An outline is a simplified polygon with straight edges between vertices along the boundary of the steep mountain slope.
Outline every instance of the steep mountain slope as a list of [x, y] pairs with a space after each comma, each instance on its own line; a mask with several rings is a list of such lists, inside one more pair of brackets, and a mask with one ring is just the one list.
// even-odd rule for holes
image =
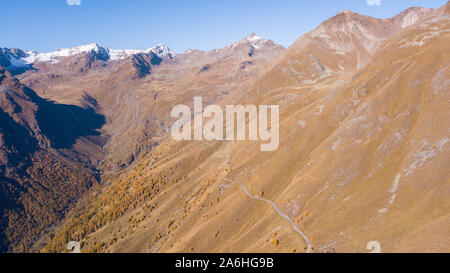
[[58, 223], [73, 206], [75, 202], [88, 188], [97, 183], [98, 175], [91, 164], [101, 158], [101, 139], [96, 129], [100, 128], [104, 122], [104, 118], [91, 108], [83, 108], [75, 106], [58, 104], [40, 98], [34, 91], [23, 85], [4, 68], [0, 67], [0, 188], [1, 203], [0, 218], [1, 223], [0, 242], [0, 251], [27, 251], [31, 245], [43, 234], [49, 231], [50, 227]]
[[[380, 242], [382, 252], [449, 252], [450, 208], [448, 201], [450, 186], [447, 168], [449, 160], [449, 81], [450, 9], [448, 4], [438, 10], [410, 9], [391, 19], [375, 19], [344, 11], [301, 38], [278, 60], [270, 63], [263, 73], [218, 101], [219, 105], [232, 104], [280, 105], [280, 143], [278, 151], [262, 153], [258, 142], [175, 142], [168, 138], [164, 139], [149, 153], [141, 153], [131, 166], [118, 173], [104, 175], [106, 186], [101, 190], [95, 191], [72, 211], [65, 223], [45, 251], [63, 251], [68, 239], [82, 241], [83, 251], [139, 252], [208, 251], [302, 252], [308, 250], [307, 242], [284, 216], [288, 217], [311, 243], [313, 252], [366, 252], [367, 242], [374, 240]], [[187, 97], [171, 98], [180, 104], [191, 98], [193, 94], [205, 95], [200, 88], [200, 93], [186, 93]]]
[[394, 34], [406, 27], [415, 23], [420, 20], [434, 15], [433, 9], [411, 8], [394, 17], [387, 19], [379, 19], [354, 13], [346, 10], [342, 11], [335, 16], [325, 21], [317, 28], [296, 41], [281, 61], [276, 63], [270, 68], [271, 72], [263, 78], [265, 82], [260, 84], [270, 88], [300, 84], [313, 84], [327, 77], [351, 73], [363, 67], [384, 42]]
[[[364, 251], [367, 241], [376, 240], [380, 242], [384, 251], [448, 251], [448, 243], [441, 239], [448, 237], [449, 223], [449, 205], [447, 201], [449, 189], [449, 180], [445, 165], [449, 161], [448, 142], [448, 85], [449, 61], [448, 57], [449, 19], [447, 15], [421, 22], [396, 34], [378, 50], [368, 65], [351, 77], [332, 77], [316, 85], [292, 87], [276, 90], [261, 86], [258, 90], [267, 90], [256, 102], [260, 104], [280, 104], [283, 118], [280, 134], [284, 140], [267, 165], [274, 167], [265, 167], [258, 179], [249, 181], [254, 188], [263, 188], [266, 195], [286, 206], [287, 211], [292, 211], [293, 219], [301, 220], [301, 215], [308, 214], [301, 224], [318, 251]], [[232, 168], [254, 169], [258, 167], [243, 163]], [[257, 162], [258, 155], [249, 159], [247, 154], [247, 162]], [[255, 92], [249, 94], [249, 102], [254, 102]]]

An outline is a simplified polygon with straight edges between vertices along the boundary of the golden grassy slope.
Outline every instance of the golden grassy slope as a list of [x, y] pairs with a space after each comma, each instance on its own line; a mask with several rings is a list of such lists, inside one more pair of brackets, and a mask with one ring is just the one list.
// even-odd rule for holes
[[[140, 252], [226, 252], [305, 251], [305, 241], [266, 203], [248, 198], [234, 181], [244, 183], [250, 193], [273, 201], [310, 238], [315, 252], [366, 252], [367, 242], [374, 240], [380, 242], [382, 252], [449, 252], [450, 218], [448, 163], [450, 154], [448, 149], [449, 129], [449, 15], [440, 15], [399, 31], [386, 41], [360, 69], [353, 64], [355, 72], [328, 74], [314, 82], [298, 82], [286, 69], [297, 59], [305, 57], [292, 47], [284, 58], [268, 67], [264, 74], [237, 93], [227, 97], [220, 103], [265, 104], [280, 104], [280, 149], [270, 153], [260, 153], [259, 143], [249, 142], [176, 142], [165, 140], [152, 152], [119, 175], [105, 180], [110, 181], [110, 185], [74, 210], [74, 215], [84, 215], [90, 210], [97, 215], [116, 204], [127, 209], [106, 220], [91, 233], [79, 237], [76, 232], [87, 225], [79, 217], [71, 217], [46, 250], [50, 251], [61, 250], [69, 238], [83, 240], [83, 251]], [[145, 190], [156, 186], [150, 181], [159, 174], [158, 191], [145, 196]], [[130, 194], [133, 205], [121, 200]], [[112, 190], [118, 187], [125, 187], [120, 193]]]

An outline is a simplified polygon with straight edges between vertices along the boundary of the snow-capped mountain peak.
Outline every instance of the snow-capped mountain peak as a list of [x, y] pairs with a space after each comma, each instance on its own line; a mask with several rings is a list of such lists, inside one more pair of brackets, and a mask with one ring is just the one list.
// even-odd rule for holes
[[34, 54], [36, 54], [34, 51], [26, 52], [20, 49], [14, 48], [0, 48], [0, 65], [1, 65], [7, 68], [10, 72], [17, 71], [22, 71], [28, 67], [30, 66], [30, 61], [35, 59], [33, 58]]
[[108, 48], [100, 46], [99, 45], [95, 43], [90, 43], [92, 44], [83, 45], [71, 48], [63, 48], [53, 52], [45, 53], [37, 53], [35, 56], [35, 60], [30, 59], [29, 61], [33, 62], [38, 61], [54, 63], [58, 62], [57, 58], [63, 57], [67, 57], [77, 55], [83, 53], [96, 52], [94, 53], [100, 54], [98, 53], [108, 54], [109, 50]]
[[259, 49], [265, 45], [268, 41], [255, 34], [254, 32], [253, 32], [249, 34], [244, 40], [248, 45], [256, 49]]
[[171, 51], [169, 47], [163, 44], [159, 44], [156, 46], [148, 49], [145, 53], [149, 53], [151, 52], [162, 58], [163, 57], [165, 57], [171, 59], [176, 55], [175, 53]]
[[161, 44], [146, 50], [136, 50], [132, 49], [116, 50], [101, 46], [95, 43], [83, 45], [70, 48], [63, 48], [56, 51], [44, 53], [40, 53], [36, 51], [25, 51], [18, 49], [14, 49], [4, 48], [0, 49], [0, 64], [11, 69], [16, 68], [24, 68], [29, 67], [36, 62], [46, 62], [54, 64], [59, 62], [59, 58], [68, 57], [84, 53], [92, 53], [99, 57], [100, 59], [105, 61], [109, 60], [114, 61], [121, 60], [136, 54], [148, 54], [152, 53], [162, 59], [172, 59], [175, 55], [168, 46]]
[[253, 32], [251, 33], [244, 39], [250, 42], [266, 41], [264, 39], [257, 35], [255, 35], [257, 34]]
[[243, 39], [241, 41], [237, 42], [230, 43], [227, 47], [228, 48], [233, 48], [241, 44], [246, 44], [256, 49], [260, 49], [268, 40], [266, 40], [257, 35], [253, 32], [251, 33]]
[[173, 51], [172, 52], [168, 46], [161, 44], [157, 45], [157, 46], [149, 48], [145, 50], [140, 50], [130, 49], [120, 50], [110, 49], [109, 52], [111, 61], [112, 60], [119, 60], [124, 59], [132, 55], [139, 54], [148, 54], [153, 53], [159, 57], [162, 58], [167, 58], [171, 59], [176, 55]]

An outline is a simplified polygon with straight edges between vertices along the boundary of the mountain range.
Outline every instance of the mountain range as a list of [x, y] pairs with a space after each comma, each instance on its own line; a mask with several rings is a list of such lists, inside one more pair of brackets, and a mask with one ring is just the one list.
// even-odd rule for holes
[[[392, 18], [379, 19], [344, 10], [301, 37], [289, 49], [253, 34], [219, 49], [207, 51], [191, 50], [175, 54], [166, 46], [160, 45], [144, 50], [115, 50], [93, 44], [47, 53], [6, 48], [0, 50], [0, 182], [1, 208], [0, 252], [63, 252], [69, 241], [79, 241], [84, 252], [365, 252], [367, 243], [376, 240], [384, 252], [449, 252], [450, 221], [450, 181], [448, 176], [449, 148], [450, 3], [438, 9], [410, 8]], [[170, 136], [171, 110], [177, 104], [193, 106], [193, 96], [202, 96], [204, 104], [233, 105], [280, 105], [280, 146], [275, 152], [261, 153], [258, 142], [190, 141], [175, 142]]]

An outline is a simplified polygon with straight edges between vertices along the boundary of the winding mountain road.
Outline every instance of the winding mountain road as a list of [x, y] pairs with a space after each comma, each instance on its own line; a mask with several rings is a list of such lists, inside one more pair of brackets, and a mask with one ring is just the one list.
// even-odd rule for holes
[[[303, 238], [307, 245], [306, 253], [311, 253], [312, 249], [311, 243], [307, 236], [298, 228], [294, 222], [290, 217], [280, 211], [280, 210], [274, 202], [270, 200], [257, 196], [250, 194], [245, 186], [241, 183], [225, 177], [224, 180], [231, 183], [239, 185], [242, 189], [245, 195], [252, 199], [265, 202], [271, 205], [274, 209], [276, 213], [282, 217], [287, 221], [288, 221], [294, 230], [296, 232]], [[229, 154], [226, 164], [227, 165], [227, 169], [229, 169], [230, 165], [231, 154]]]
[[275, 203], [270, 200], [257, 196], [255, 196], [249, 193], [246, 188], [242, 183], [234, 181], [230, 179], [226, 178], [223, 179], [231, 183], [233, 183], [238, 185], [242, 188], [245, 195], [255, 200], [263, 201], [271, 205], [274, 209], [276, 213], [282, 217], [287, 221], [288, 221], [294, 230], [296, 232], [303, 238], [307, 245], [306, 253], [311, 253], [312, 249], [311, 243], [307, 236], [302, 232], [290, 218], [290, 217], [281, 212]]

